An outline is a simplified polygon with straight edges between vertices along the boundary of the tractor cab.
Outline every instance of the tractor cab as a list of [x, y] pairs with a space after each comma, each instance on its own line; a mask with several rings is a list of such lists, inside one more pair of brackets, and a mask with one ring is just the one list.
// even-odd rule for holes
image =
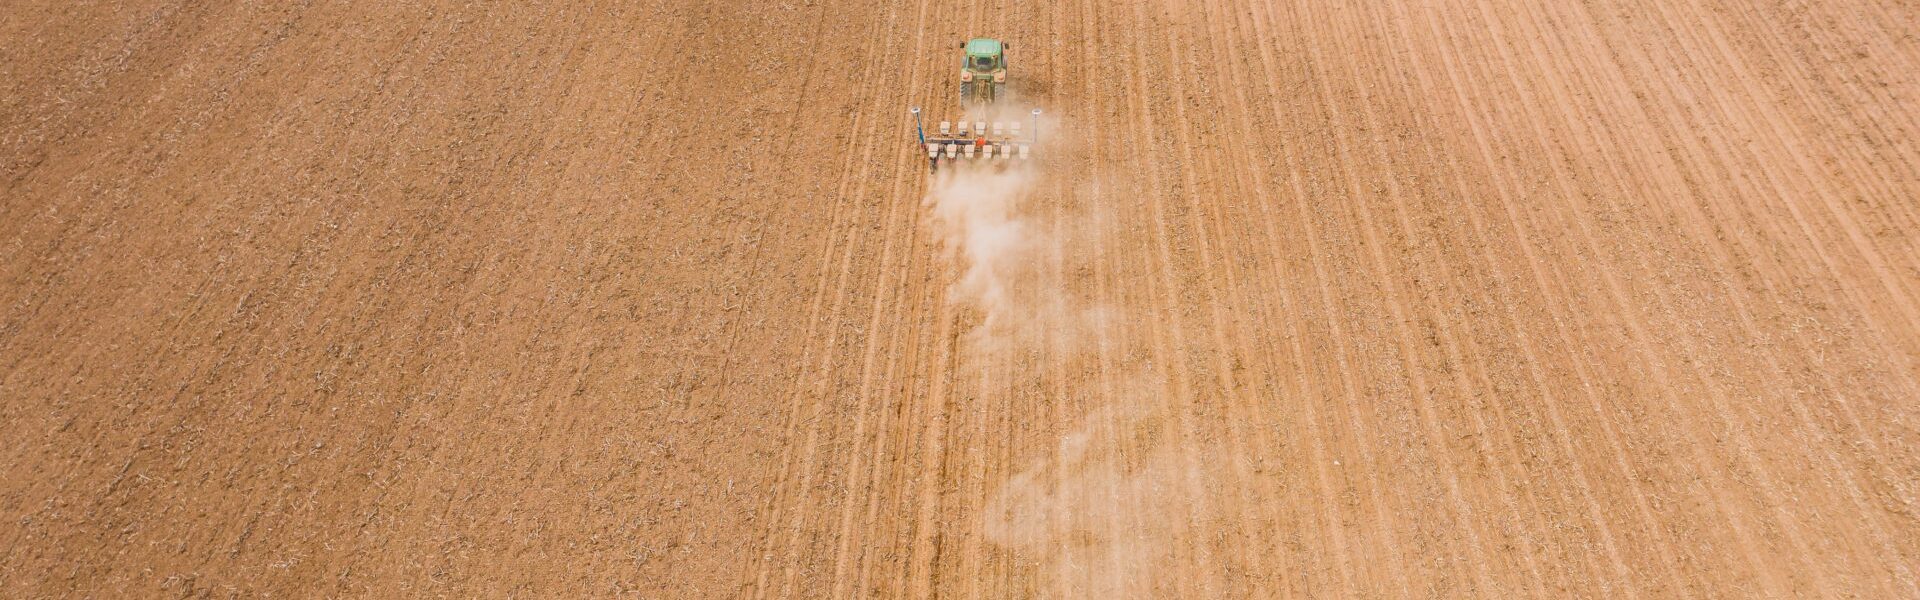
[[1004, 46], [999, 40], [984, 38], [976, 38], [965, 43], [964, 47], [966, 51], [965, 68], [973, 74], [991, 76], [994, 72], [1005, 70]]
[[975, 38], [961, 44], [965, 52], [961, 74], [961, 95], [964, 104], [992, 103], [999, 95], [998, 88], [1006, 83], [1007, 65], [1005, 55], [1006, 45], [998, 40], [989, 38]]

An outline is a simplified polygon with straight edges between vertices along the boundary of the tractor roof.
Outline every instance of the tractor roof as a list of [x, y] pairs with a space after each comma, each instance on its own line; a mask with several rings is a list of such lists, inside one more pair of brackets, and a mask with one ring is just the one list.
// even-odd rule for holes
[[969, 57], [999, 57], [1002, 52], [1002, 45], [999, 40], [987, 38], [976, 38], [969, 41], [966, 45], [966, 52]]

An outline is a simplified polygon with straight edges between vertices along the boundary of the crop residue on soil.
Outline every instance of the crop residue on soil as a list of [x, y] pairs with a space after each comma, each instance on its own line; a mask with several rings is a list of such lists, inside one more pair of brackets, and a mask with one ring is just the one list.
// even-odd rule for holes
[[[75, 3], [20, 0], [0, 22], [0, 513], [0, 598], [125, 597], [1289, 597], [1920, 597], [1920, 219], [1920, 67], [1913, 7], [1855, 0], [1808, 3], [1238, 2], [895, 3], [825, 0], [778, 5], [585, 2]], [[908, 107], [928, 118], [1021, 122], [1042, 136], [1030, 168], [929, 171]], [[958, 42], [977, 35], [1007, 41], [1011, 100], [990, 113], [956, 106]]]

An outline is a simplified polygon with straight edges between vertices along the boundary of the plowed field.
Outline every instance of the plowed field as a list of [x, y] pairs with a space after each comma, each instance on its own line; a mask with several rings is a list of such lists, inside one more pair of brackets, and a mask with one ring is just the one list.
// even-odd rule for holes
[[[0, 7], [0, 597], [947, 597], [1920, 597], [1920, 4], [1878, 0], [1811, 2], [1408, 0], [1345, 3], [1212, 0], [641, 2], [18, 2]], [[956, 120], [957, 42], [973, 35], [1007, 40], [1015, 96], [1004, 114], [1043, 110], [1032, 165], [928, 172], [907, 109]]]

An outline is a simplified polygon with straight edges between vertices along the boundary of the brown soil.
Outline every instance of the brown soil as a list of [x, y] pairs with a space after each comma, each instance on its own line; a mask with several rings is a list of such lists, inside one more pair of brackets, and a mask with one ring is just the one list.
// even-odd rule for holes
[[[1222, 0], [643, 2], [23, 2], [0, 16], [0, 597], [1601, 597], [1920, 597], [1920, 8], [1901, 2], [1727, 3], [1680, 1], [1253, 3]], [[1019, 102], [1046, 110], [1044, 161], [1017, 177], [924, 173], [906, 107], [951, 119], [957, 41], [972, 34], [1007, 38]]]

